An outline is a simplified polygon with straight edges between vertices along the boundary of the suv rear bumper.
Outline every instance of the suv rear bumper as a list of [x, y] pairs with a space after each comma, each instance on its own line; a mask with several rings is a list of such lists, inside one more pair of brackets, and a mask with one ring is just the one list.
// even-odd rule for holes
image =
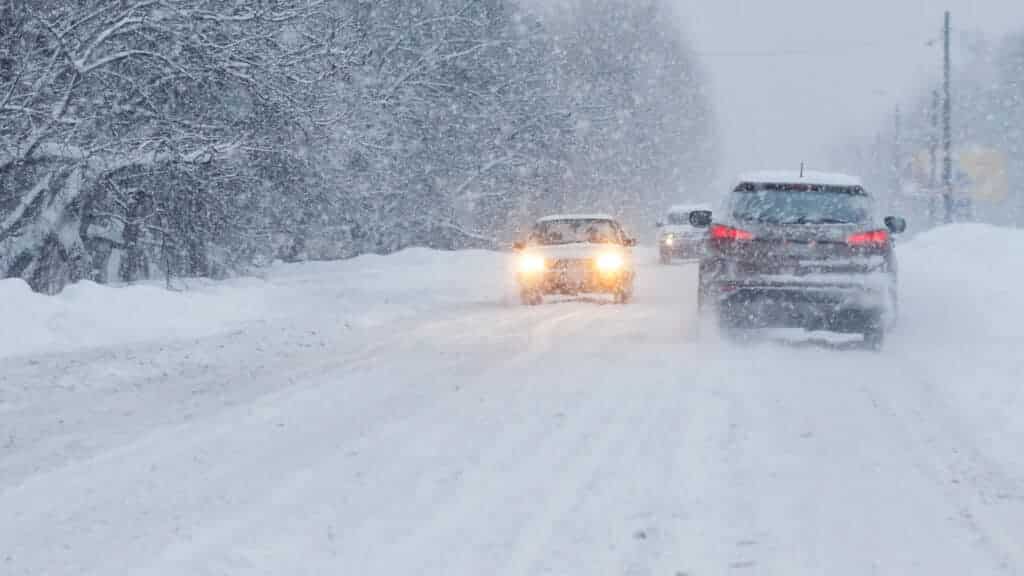
[[721, 320], [733, 327], [754, 329], [780, 327], [860, 333], [867, 326], [883, 322], [891, 308], [890, 291], [883, 287], [851, 283], [834, 283], [732, 282], [726, 281], [709, 285], [707, 293], [718, 309]]

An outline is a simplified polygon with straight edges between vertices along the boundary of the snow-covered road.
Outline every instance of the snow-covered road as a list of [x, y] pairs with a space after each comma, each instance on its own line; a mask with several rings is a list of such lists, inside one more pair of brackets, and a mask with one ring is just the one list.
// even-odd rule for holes
[[[644, 265], [634, 306], [571, 301], [524, 309], [510, 302], [504, 257], [480, 253], [438, 254], [421, 251], [345, 263], [278, 268], [264, 285], [237, 287], [267, 309], [253, 318], [234, 316], [229, 330], [201, 330], [191, 339], [135, 341], [0, 357], [0, 575], [365, 575], [430, 574], [435, 575], [1018, 574], [1024, 571], [1024, 407], [1020, 328], [1024, 306], [1009, 288], [1024, 239], [1019, 233], [972, 226], [934, 232], [903, 247], [903, 323], [882, 354], [770, 343], [737, 348], [694, 334], [694, 267]], [[1009, 247], [980, 261], [976, 251], [998, 239]]]

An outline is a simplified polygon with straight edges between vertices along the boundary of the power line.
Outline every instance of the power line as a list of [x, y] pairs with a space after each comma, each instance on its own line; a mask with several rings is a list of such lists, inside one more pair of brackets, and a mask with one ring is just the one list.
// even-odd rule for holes
[[696, 57], [711, 58], [725, 57], [729, 58], [764, 57], [770, 58], [775, 57], [802, 57], [835, 54], [855, 54], [867, 49], [891, 50], [924, 49], [929, 46], [925, 41], [920, 43], [891, 44], [866, 43], [862, 44], [845, 44], [841, 46], [826, 46], [811, 48], [778, 49], [768, 50], [739, 50], [707, 51], [697, 50], [692, 52]]

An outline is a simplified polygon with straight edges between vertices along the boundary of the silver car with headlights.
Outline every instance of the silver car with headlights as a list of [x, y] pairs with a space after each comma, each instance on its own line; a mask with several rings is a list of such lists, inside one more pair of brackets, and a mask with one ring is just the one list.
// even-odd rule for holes
[[523, 304], [534, 305], [542, 303], [545, 295], [611, 294], [618, 303], [627, 303], [633, 295], [635, 276], [632, 251], [637, 242], [627, 234], [615, 218], [605, 215], [568, 214], [549, 216], [538, 220], [533, 226], [526, 241], [516, 243], [517, 259], [517, 277]]

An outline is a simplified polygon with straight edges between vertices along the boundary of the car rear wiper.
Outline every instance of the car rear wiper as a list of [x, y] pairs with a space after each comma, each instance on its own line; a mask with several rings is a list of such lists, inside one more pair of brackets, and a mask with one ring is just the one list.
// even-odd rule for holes
[[847, 220], [831, 218], [818, 218], [812, 219], [805, 217], [800, 217], [796, 219], [784, 222], [784, 224], [851, 224], [854, 223]]

